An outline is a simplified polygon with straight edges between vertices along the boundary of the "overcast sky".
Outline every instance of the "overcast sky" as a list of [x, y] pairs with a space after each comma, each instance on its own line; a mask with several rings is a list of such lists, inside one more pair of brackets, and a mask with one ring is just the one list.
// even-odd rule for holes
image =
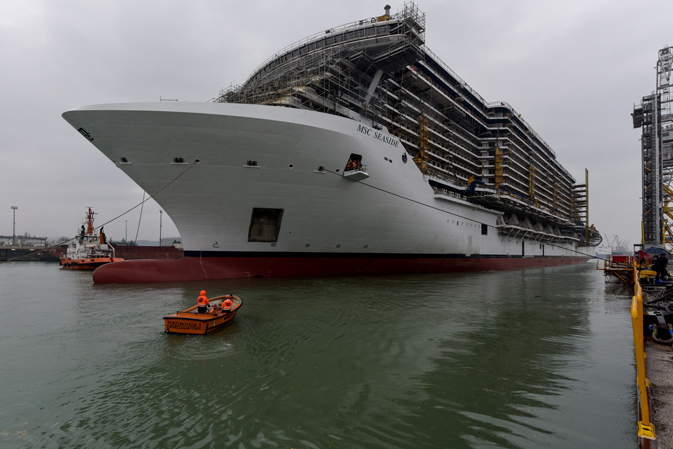
[[[17, 206], [16, 233], [52, 237], [73, 236], [83, 219], [86, 205], [95, 207], [99, 224], [141, 202], [143, 191], [60, 117], [64, 111], [88, 104], [159, 101], [160, 97], [189, 101], [206, 101], [216, 96], [222, 87], [242, 83], [261, 62], [285, 46], [324, 29], [383, 13], [384, 1], [343, 0], [338, 2], [294, 1], [163, 0], [159, 1], [12, 0], [4, 2], [0, 22], [0, 174], [0, 235], [12, 235], [12, 206]], [[578, 181], [584, 177], [584, 167], [590, 170], [590, 220], [603, 233], [636, 243], [640, 237], [640, 130], [632, 129], [632, 105], [654, 90], [657, 50], [673, 43], [673, 1], [536, 0], [428, 1], [417, 2], [426, 15], [426, 45], [488, 101], [508, 101], [553, 148], [559, 160]], [[138, 239], [159, 240], [159, 206], [151, 201], [145, 205]], [[123, 239], [127, 219], [129, 239], [135, 238], [139, 215], [139, 209], [105, 228], [110, 238]], [[164, 213], [162, 236], [178, 236], [178, 231]], [[390, 1], [393, 13], [403, 8], [403, 2]]]

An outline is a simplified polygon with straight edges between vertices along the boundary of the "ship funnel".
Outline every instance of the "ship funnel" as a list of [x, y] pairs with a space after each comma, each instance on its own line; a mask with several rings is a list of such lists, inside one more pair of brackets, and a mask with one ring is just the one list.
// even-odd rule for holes
[[384, 7], [385, 13], [386, 16], [390, 16], [390, 12], [391, 6], [389, 5], [387, 5]]

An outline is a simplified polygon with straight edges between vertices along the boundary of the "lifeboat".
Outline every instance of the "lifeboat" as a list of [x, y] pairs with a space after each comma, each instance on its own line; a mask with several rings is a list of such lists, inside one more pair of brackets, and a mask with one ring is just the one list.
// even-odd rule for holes
[[221, 308], [222, 302], [226, 297], [226, 295], [212, 298], [210, 302], [212, 309], [205, 313], [198, 313], [196, 304], [189, 308], [164, 317], [166, 333], [187, 334], [192, 334], [203, 335], [215, 331], [233, 319], [242, 304], [241, 299], [235, 295], [231, 295], [232, 305], [231, 310], [224, 310]]
[[122, 261], [124, 258], [116, 258], [114, 247], [108, 243], [102, 227], [98, 233], [96, 233], [93, 225], [94, 219], [94, 213], [92, 208], [88, 208], [87, 216], [85, 225], [82, 225], [81, 230], [75, 239], [68, 247], [65, 254], [60, 257], [60, 268], [72, 270], [94, 270], [100, 266], [108, 263]]

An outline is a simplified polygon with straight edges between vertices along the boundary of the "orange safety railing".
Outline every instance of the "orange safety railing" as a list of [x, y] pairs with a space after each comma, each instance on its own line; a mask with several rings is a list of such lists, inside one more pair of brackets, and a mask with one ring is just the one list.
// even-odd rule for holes
[[654, 427], [650, 420], [650, 415], [647, 386], [649, 388], [649, 382], [646, 376], [644, 341], [643, 304], [643, 293], [639, 278], [639, 273], [634, 266], [634, 287], [635, 295], [633, 296], [631, 310], [635, 352], [637, 371], [637, 383], [639, 396], [640, 416], [641, 420], [638, 423], [638, 435], [640, 438], [655, 439]]

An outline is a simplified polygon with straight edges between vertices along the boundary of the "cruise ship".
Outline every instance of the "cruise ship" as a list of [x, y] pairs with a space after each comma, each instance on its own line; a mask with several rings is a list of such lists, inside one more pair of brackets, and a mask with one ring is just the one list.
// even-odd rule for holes
[[154, 282], [257, 277], [502, 270], [586, 262], [601, 236], [588, 222], [588, 182], [580, 183], [558, 162], [554, 151], [507, 102], [487, 102], [425, 45], [425, 14], [411, 1], [393, 15], [387, 5], [382, 14], [319, 32], [278, 52], [256, 68], [244, 83], [222, 90], [215, 99], [201, 103], [166, 102], [93, 105], [65, 112], [62, 117], [159, 203], [170, 216], [182, 235], [185, 258], [177, 260], [138, 260], [118, 262], [97, 268], [92, 277], [96, 283]]

